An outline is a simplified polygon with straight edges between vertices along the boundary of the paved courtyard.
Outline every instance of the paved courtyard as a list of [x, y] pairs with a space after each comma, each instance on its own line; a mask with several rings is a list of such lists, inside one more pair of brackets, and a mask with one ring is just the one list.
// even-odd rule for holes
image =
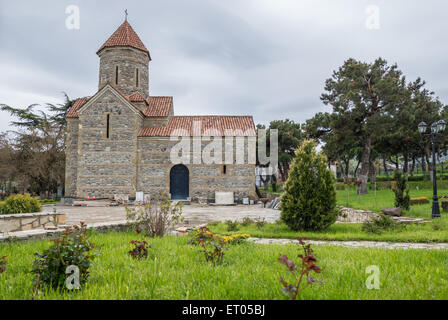
[[[192, 204], [183, 206], [184, 224], [194, 226], [206, 223], [212, 221], [220, 221], [241, 219], [247, 216], [253, 219], [258, 218], [265, 218], [267, 222], [273, 222], [278, 219], [280, 215], [280, 211], [262, 207], [262, 205], [247, 205], [225, 206], [202, 206], [198, 204]], [[66, 213], [66, 224], [70, 225], [79, 224], [80, 221], [83, 221], [89, 225], [107, 222], [118, 222], [127, 220], [124, 206], [116, 207], [107, 207], [105, 202], [97, 201], [99, 202], [92, 202], [91, 206], [85, 207], [78, 207], [55, 205], [57, 206], [45, 206], [42, 212], [53, 212], [53, 209], [56, 209], [58, 213]]]

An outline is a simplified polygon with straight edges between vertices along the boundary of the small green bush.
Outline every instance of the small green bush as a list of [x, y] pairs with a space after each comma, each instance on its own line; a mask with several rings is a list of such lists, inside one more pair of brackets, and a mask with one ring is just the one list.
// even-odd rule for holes
[[89, 269], [94, 259], [101, 254], [92, 251], [96, 246], [89, 241], [90, 232], [82, 221], [80, 226], [66, 227], [60, 238], [52, 240], [53, 244], [41, 253], [35, 253], [35, 258], [31, 272], [34, 274], [33, 284], [36, 292], [45, 285], [57, 289], [65, 289], [66, 285], [68, 268], [73, 266], [79, 269], [79, 285], [78, 289], [86, 283], [89, 276]]
[[365, 232], [369, 233], [380, 234], [385, 231], [400, 231], [405, 228], [405, 225], [399, 223], [394, 220], [388, 216], [383, 214], [381, 214], [378, 218], [374, 218], [370, 221], [367, 221], [363, 223], [362, 230]]
[[241, 225], [245, 227], [246, 227], [254, 223], [254, 221], [249, 217], [244, 217], [242, 220]]
[[260, 230], [264, 228], [263, 227], [267, 224], [267, 221], [264, 219], [266, 218], [257, 218], [255, 222], [256, 227]]
[[410, 204], [409, 188], [407, 187], [407, 183], [404, 176], [403, 175], [398, 169], [395, 173], [394, 180], [396, 181], [396, 185], [393, 189], [393, 191], [395, 195], [395, 206], [401, 208], [405, 210], [409, 210]]
[[4, 202], [1, 207], [1, 214], [9, 214], [28, 213], [41, 212], [41, 207], [40, 202], [36, 199], [30, 196], [30, 194], [19, 194], [13, 195], [8, 197]]
[[227, 231], [231, 232], [232, 231], [238, 231], [239, 229], [238, 225], [238, 221], [227, 220], [228, 221], [225, 221], [226, 226], [227, 224]]
[[336, 200], [335, 179], [333, 174], [327, 167], [327, 159], [325, 155], [316, 151], [316, 142], [311, 140], [305, 140], [295, 152], [295, 157], [292, 161], [289, 173], [288, 179], [285, 184], [284, 191], [281, 198], [281, 218], [292, 230], [297, 231], [301, 230], [308, 231], [314, 231], [323, 230], [327, 228], [336, 221], [338, 214], [338, 210], [336, 207]]

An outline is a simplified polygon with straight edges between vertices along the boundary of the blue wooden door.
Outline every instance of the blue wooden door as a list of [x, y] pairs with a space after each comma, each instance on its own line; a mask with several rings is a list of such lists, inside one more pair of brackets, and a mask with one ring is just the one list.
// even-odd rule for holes
[[180, 164], [172, 167], [170, 173], [170, 187], [171, 199], [174, 200], [187, 199], [189, 196], [189, 169], [184, 165]]

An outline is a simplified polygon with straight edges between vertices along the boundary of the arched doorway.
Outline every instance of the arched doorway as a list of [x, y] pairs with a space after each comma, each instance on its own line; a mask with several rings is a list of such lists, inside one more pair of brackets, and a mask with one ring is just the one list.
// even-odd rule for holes
[[170, 173], [170, 191], [172, 200], [186, 200], [189, 196], [189, 170], [185, 165], [179, 164], [172, 167]]

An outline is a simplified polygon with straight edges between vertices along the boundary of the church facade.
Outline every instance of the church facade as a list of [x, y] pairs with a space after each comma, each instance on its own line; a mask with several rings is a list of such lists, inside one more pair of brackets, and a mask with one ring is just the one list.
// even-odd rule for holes
[[112, 198], [116, 195], [127, 195], [132, 198], [138, 191], [153, 196], [163, 192], [170, 195], [172, 199], [187, 199], [206, 198], [210, 201], [214, 200], [215, 192], [233, 192], [236, 201], [240, 202], [243, 197], [255, 197], [255, 150], [256, 132], [252, 116], [178, 116], [174, 114], [173, 96], [150, 96], [149, 65], [151, 58], [149, 51], [126, 20], [97, 51], [100, 61], [98, 90], [93, 96], [77, 99], [67, 114], [65, 196], [76, 198]]

